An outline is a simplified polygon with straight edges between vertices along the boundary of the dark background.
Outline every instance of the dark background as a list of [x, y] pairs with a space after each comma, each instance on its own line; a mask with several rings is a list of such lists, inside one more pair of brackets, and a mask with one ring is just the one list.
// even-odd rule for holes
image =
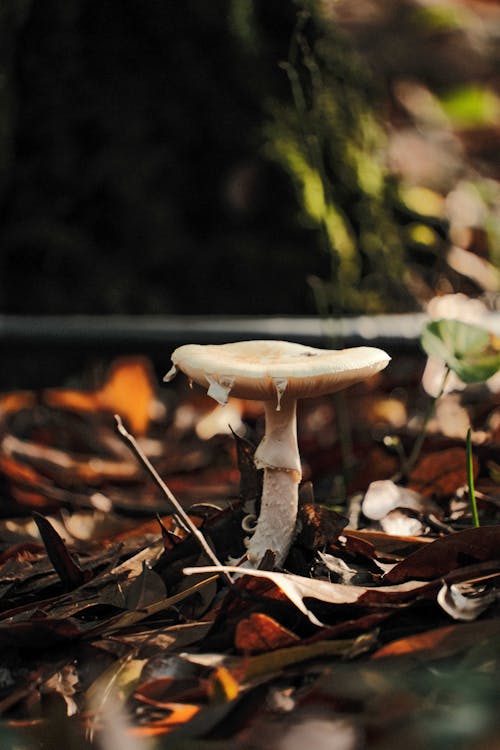
[[3, 102], [1, 226], [2, 311], [14, 313], [160, 313], [256, 313], [313, 311], [306, 283], [307, 273], [324, 273], [325, 265], [311, 232], [298, 226], [296, 201], [290, 182], [280, 169], [261, 155], [265, 97], [286, 92], [287, 82], [277, 63], [286, 56], [296, 10], [293, 3], [271, 0], [256, 3], [258, 50], [246, 47], [238, 33], [237, 4], [222, 0], [170, 2], [155, 0], [36, 0], [7, 3], [2, 17], [8, 49], [4, 61], [9, 83]]
[[[446, 264], [452, 220], [444, 209], [434, 212], [432, 199], [412, 206], [405, 201], [400, 185], [429, 189], [443, 202], [465, 179], [485, 186], [483, 219], [466, 234], [455, 233], [452, 242], [496, 264], [500, 255], [498, 203], [499, 125], [495, 117], [466, 119], [456, 106], [444, 124], [426, 120], [408, 98], [408, 81], [442, 103], [449, 92], [472, 83], [498, 91], [500, 56], [494, 41], [500, 25], [496, 3], [464, 2], [429, 6], [416, 0], [350, 3], [282, 0], [105, 0], [2, 0], [0, 7], [0, 313], [27, 314], [119, 313], [140, 314], [253, 314], [330, 312], [335, 315], [420, 309], [435, 293], [462, 291], [475, 295], [485, 290]], [[325, 235], [325, 219], [308, 207], [307, 191], [318, 173], [348, 240], [347, 252], [341, 246], [341, 233]], [[305, 8], [309, 19], [301, 26], [307, 49], [296, 44], [294, 64], [304, 99], [304, 110], [299, 112], [283, 62], [287, 60]], [[314, 174], [307, 176], [291, 155], [299, 155]], [[381, 178], [375, 188], [365, 179], [374, 172]]]

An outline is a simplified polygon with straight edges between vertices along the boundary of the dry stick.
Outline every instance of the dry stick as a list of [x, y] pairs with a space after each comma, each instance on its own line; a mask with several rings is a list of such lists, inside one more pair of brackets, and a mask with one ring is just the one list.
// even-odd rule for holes
[[[181, 524], [187, 531], [191, 532], [200, 545], [202, 549], [212, 562], [218, 566], [223, 567], [203, 535], [193, 522], [189, 516], [143, 452], [134, 438], [126, 429], [123, 424], [121, 417], [117, 414], [114, 415], [116, 425], [117, 433], [123, 440], [153, 479], [174, 508], [179, 517]], [[223, 573], [222, 577], [231, 584], [233, 583], [232, 579], [228, 573]]]

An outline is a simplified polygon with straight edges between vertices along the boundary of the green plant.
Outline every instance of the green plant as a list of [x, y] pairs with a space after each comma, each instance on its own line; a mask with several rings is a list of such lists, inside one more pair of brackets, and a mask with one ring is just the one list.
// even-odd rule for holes
[[469, 495], [471, 505], [473, 521], [475, 527], [479, 527], [480, 525], [475, 494], [474, 477], [473, 469], [472, 448], [471, 428], [469, 427], [466, 438], [467, 464], [467, 475]]
[[421, 337], [421, 345], [428, 355], [442, 361], [448, 369], [456, 374], [466, 384], [483, 382], [495, 374], [500, 368], [500, 343], [495, 336], [483, 328], [456, 320], [443, 319], [430, 322], [425, 328]]
[[[407, 475], [418, 459], [424, 439], [427, 425], [434, 412], [437, 403], [445, 391], [449, 374], [452, 372], [467, 384], [484, 382], [500, 370], [500, 343], [495, 336], [483, 328], [456, 320], [442, 319], [427, 324], [421, 336], [421, 344], [427, 355], [441, 361], [443, 365], [443, 377], [441, 386], [437, 394], [432, 400], [425, 415], [422, 427], [405, 466]], [[479, 521], [475, 495], [473, 470], [471, 430], [469, 427], [466, 438], [468, 487], [474, 525], [479, 527]]]
[[441, 362], [443, 366], [441, 385], [437, 393], [430, 402], [425, 414], [420, 432], [414, 444], [410, 455], [404, 464], [404, 473], [408, 475], [418, 459], [425, 437], [427, 426], [434, 413], [437, 403], [445, 392], [449, 374], [453, 372], [460, 380], [467, 384], [484, 382], [496, 373], [500, 368], [500, 345], [495, 336], [483, 328], [453, 319], [443, 319], [429, 322], [425, 327], [420, 339], [421, 345], [427, 355]]

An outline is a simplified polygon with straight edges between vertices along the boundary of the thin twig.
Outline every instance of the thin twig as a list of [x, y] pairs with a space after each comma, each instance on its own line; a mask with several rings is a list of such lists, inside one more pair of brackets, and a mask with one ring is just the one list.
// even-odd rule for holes
[[[192, 534], [198, 542], [203, 551], [215, 565], [220, 566], [222, 565], [201, 532], [196, 526], [149, 460], [142, 451], [134, 437], [127, 431], [120, 416], [115, 414], [116, 429], [118, 434], [133, 453], [155, 482], [174, 508], [183, 528]], [[232, 585], [233, 582], [228, 573], [224, 572], [221, 576]]]

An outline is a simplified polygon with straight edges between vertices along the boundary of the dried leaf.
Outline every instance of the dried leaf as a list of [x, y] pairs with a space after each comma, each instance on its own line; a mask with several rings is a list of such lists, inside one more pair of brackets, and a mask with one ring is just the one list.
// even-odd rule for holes
[[125, 604], [128, 609], [133, 610], [139, 610], [150, 604], [166, 598], [167, 593], [165, 585], [160, 576], [151, 569], [144, 560], [142, 563], [142, 572], [134, 578], [126, 590], [125, 597]]
[[149, 362], [142, 358], [129, 358], [115, 361], [110, 370], [104, 384], [100, 389], [86, 392], [81, 391], [57, 389], [49, 390], [44, 393], [44, 400], [48, 405], [83, 412], [107, 411], [111, 414], [118, 413], [125, 419], [133, 432], [138, 435], [144, 435], [151, 421], [152, 408], [155, 397], [155, 383]]
[[394, 556], [395, 555], [400, 558], [405, 556], [416, 550], [433, 542], [433, 538], [421, 537], [415, 537], [394, 535], [383, 532], [366, 529], [345, 529], [343, 535], [349, 540], [357, 540], [372, 548], [373, 552], [367, 556], [371, 558], [378, 556], [384, 557], [388, 555]]
[[[467, 485], [466, 456], [466, 450], [459, 447], [432, 453], [422, 457], [409, 477], [408, 487], [424, 495], [443, 496], [449, 496], [455, 493], [458, 488]], [[474, 477], [478, 475], [479, 467], [478, 459], [474, 455], [473, 462]]]
[[500, 618], [471, 623], [456, 625], [456, 624], [431, 630], [426, 632], [393, 641], [374, 652], [370, 658], [375, 659], [383, 659], [389, 657], [409, 655], [414, 656], [420, 655], [423, 659], [443, 659], [464, 651], [478, 644], [482, 639], [497, 636], [500, 631]]
[[139, 610], [124, 612], [112, 617], [107, 620], [92, 627], [91, 632], [94, 637], [98, 635], [108, 635], [121, 629], [130, 627], [153, 615], [166, 610], [184, 601], [194, 594], [200, 589], [207, 586], [212, 586], [216, 578], [211, 576], [178, 593], [166, 598], [148, 605]]
[[208, 683], [207, 687], [209, 696], [214, 703], [228, 702], [236, 698], [240, 692], [239, 684], [229, 670], [226, 667], [222, 666], [215, 669]]
[[499, 591], [489, 590], [481, 586], [475, 586], [468, 582], [464, 582], [449, 585], [445, 582], [437, 594], [437, 601], [444, 611], [454, 619], [462, 621], [473, 621], [480, 615], [495, 601], [498, 596]]
[[318, 641], [307, 645], [299, 645], [281, 649], [247, 658], [240, 668], [236, 667], [232, 669], [242, 681], [251, 681], [279, 673], [287, 667], [315, 659], [329, 657], [335, 657], [352, 658], [373, 647], [375, 639], [372, 633], [366, 633], [354, 639]]
[[[245, 569], [232, 566], [209, 566], [200, 568], [185, 568], [183, 572], [187, 575], [225, 571], [229, 573], [236, 573], [269, 580], [277, 586], [300, 611], [315, 625], [322, 628], [323, 625], [305, 605], [304, 599], [308, 598], [321, 601], [330, 604], [349, 604], [362, 603], [380, 606], [393, 606], [398, 602], [405, 601], [418, 591], [424, 588], [421, 582], [415, 581], [409, 581], [399, 586], [367, 587], [341, 584], [307, 578], [303, 576], [261, 570]], [[369, 595], [364, 602], [362, 597]]]
[[294, 633], [281, 625], [275, 620], [264, 613], [256, 612], [241, 620], [237, 625], [234, 638], [234, 642], [236, 649], [245, 653], [253, 654], [272, 651], [272, 650], [295, 644], [300, 640]]
[[340, 583], [345, 584], [349, 584], [358, 573], [358, 569], [349, 567], [342, 558], [328, 554], [319, 551], [318, 554], [319, 558], [329, 571], [334, 573], [338, 578]]
[[411, 554], [404, 560], [400, 562], [384, 576], [384, 581], [391, 584], [397, 584], [414, 579], [427, 580], [438, 578], [457, 568], [479, 562], [498, 559], [500, 544], [500, 526], [489, 527], [473, 528], [438, 539]]
[[28, 391], [19, 391], [0, 395], [0, 417], [11, 413], [20, 411], [22, 409], [28, 409], [34, 407], [37, 401], [35, 393]]
[[62, 582], [69, 589], [76, 588], [90, 579], [91, 575], [90, 571], [85, 571], [78, 565], [70, 554], [63, 540], [47, 519], [38, 513], [34, 513], [34, 519], [38, 527], [49, 558]]
[[150, 723], [133, 726], [129, 728], [129, 734], [134, 737], [153, 737], [162, 735], [168, 733], [177, 727], [182, 726], [191, 721], [199, 712], [201, 708], [199, 705], [193, 704], [171, 702], [162, 707], [170, 711], [170, 716]]
[[49, 692], [51, 691], [59, 693], [63, 698], [67, 707], [67, 715], [72, 716], [76, 714], [78, 708], [74, 698], [76, 691], [76, 686], [79, 680], [76, 669], [75, 664], [70, 664], [65, 666], [49, 678], [42, 687], [42, 692]]
[[255, 512], [262, 494], [263, 470], [256, 467], [254, 461], [254, 456], [256, 448], [250, 442], [233, 431], [233, 436], [235, 441], [236, 447], [237, 462], [240, 475], [239, 495], [244, 505], [246, 512], [253, 513]]
[[[9, 434], [2, 442], [2, 449], [8, 457], [29, 466], [30, 472], [37, 471], [61, 484], [71, 487], [78, 483], [95, 484], [108, 480], [121, 481], [130, 481], [136, 478], [139, 474], [137, 466], [133, 463], [122, 460], [101, 459], [95, 456], [76, 457], [65, 451], [29, 441], [19, 439]], [[26, 482], [27, 476], [20, 475], [16, 478], [21, 478]], [[13, 466], [11, 465], [10, 470], [12, 475]]]
[[301, 529], [296, 541], [307, 548], [314, 551], [318, 549], [323, 548], [334, 542], [345, 527], [349, 523], [348, 519], [333, 510], [318, 504], [311, 504], [307, 503], [299, 506], [298, 518], [301, 523]]

